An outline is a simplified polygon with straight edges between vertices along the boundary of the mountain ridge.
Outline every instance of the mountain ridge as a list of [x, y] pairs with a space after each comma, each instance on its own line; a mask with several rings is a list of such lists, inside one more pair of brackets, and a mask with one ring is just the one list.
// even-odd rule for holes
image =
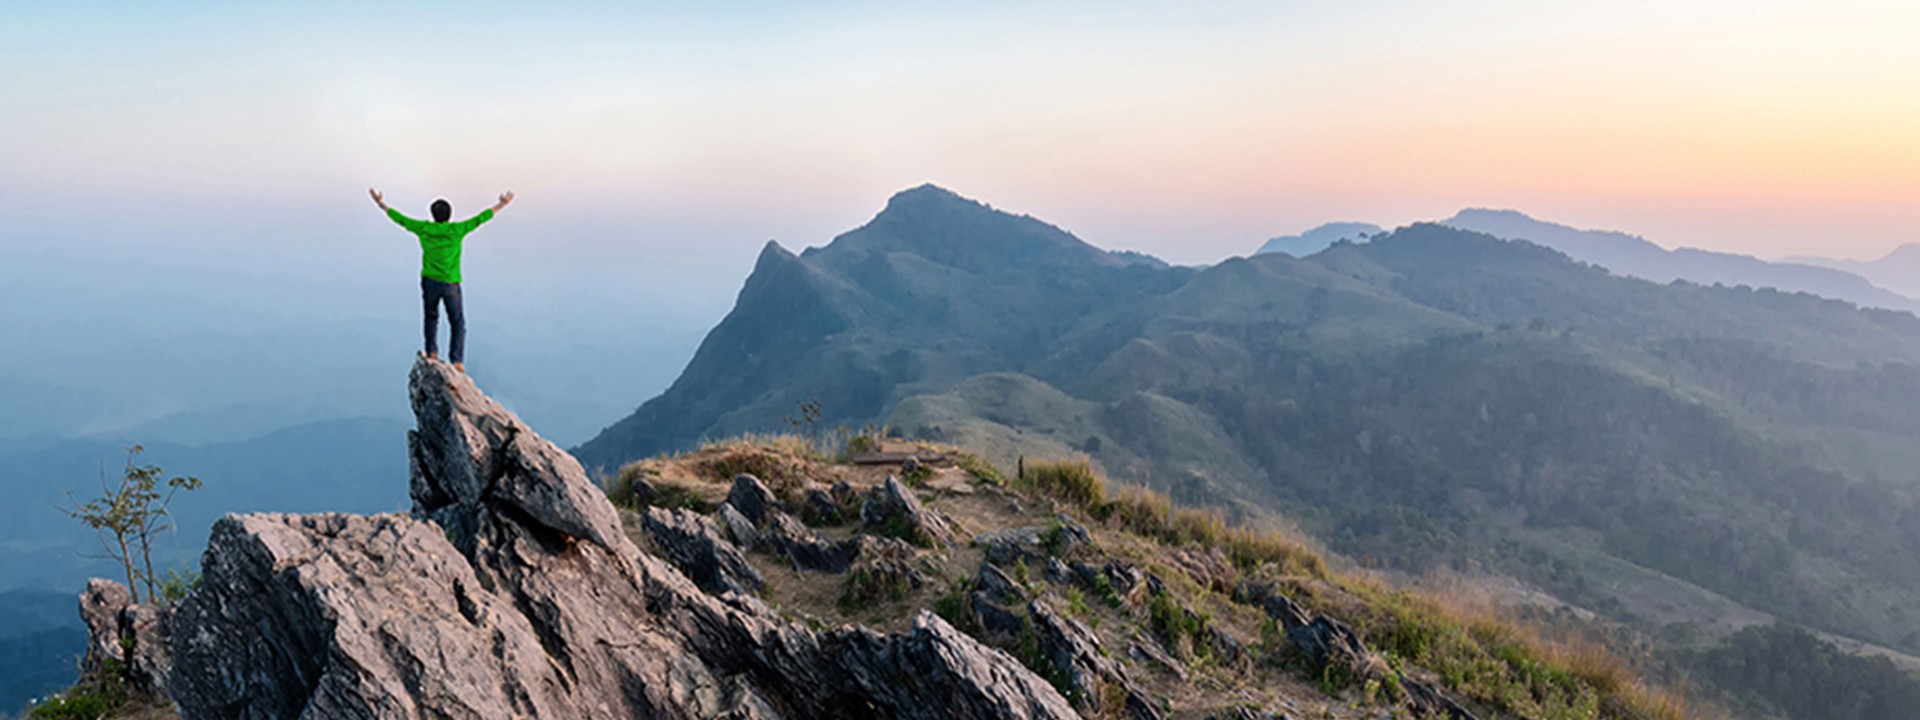
[[[1508, 573], [1569, 602], [1631, 621], [1637, 614], [1596, 580], [1610, 563], [1627, 563], [1681, 591], [1698, 587], [1793, 621], [1911, 653], [1920, 650], [1920, 618], [1903, 609], [1920, 584], [1897, 555], [1920, 550], [1920, 534], [1901, 530], [1920, 516], [1920, 479], [1901, 459], [1917, 435], [1897, 409], [1920, 403], [1920, 318], [1800, 293], [1627, 278], [1545, 246], [1425, 222], [1302, 258], [1270, 253], [1204, 268], [1005, 266], [997, 273], [964, 273], [964, 292], [946, 283], [959, 270], [906, 253], [855, 253], [830, 245], [799, 257], [877, 307], [807, 347], [756, 346], [696, 359], [687, 376], [729, 376], [743, 358], [780, 365], [786, 374], [739, 393], [756, 399], [758, 414], [681, 416], [675, 440], [638, 421], [622, 429], [633, 445], [610, 433], [580, 449], [599, 468], [690, 446], [697, 438], [780, 430], [799, 402], [819, 401], [822, 427], [886, 424], [909, 438], [976, 444], [991, 460], [1085, 456], [1119, 479], [1254, 518], [1278, 509], [1340, 552], [1414, 573], [1445, 567], [1481, 567]], [[1705, 643], [1739, 630], [1723, 618], [1697, 614], [1672, 621], [1698, 623]], [[778, 308], [742, 306], [724, 322], [779, 323]], [[1852, 419], [1822, 397], [1857, 398]], [[977, 233], [1006, 218], [969, 218]], [[1022, 397], [1060, 397], [1019, 411]], [[677, 392], [695, 399], [703, 390], [691, 382]]]

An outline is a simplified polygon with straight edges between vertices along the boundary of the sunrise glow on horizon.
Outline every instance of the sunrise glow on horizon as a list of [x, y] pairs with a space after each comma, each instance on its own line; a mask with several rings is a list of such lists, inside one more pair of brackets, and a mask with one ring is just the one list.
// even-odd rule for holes
[[926, 181], [1064, 226], [1092, 242], [1199, 264], [1249, 252], [1265, 238], [1340, 219], [1398, 225], [1474, 206], [1512, 207], [1555, 222], [1635, 232], [1657, 242], [1762, 255], [1877, 256], [1920, 236], [1920, 46], [1920, 8], [1908, 3], [1470, 3], [1221, 3], [1180, 10], [1104, 3], [939, 6], [725, 3], [688, 10], [629, 9], [598, 4], [292, 8], [218, 4], [16, 7], [0, 32], [0, 98], [0, 215], [21, 232], [112, 212], [184, 232], [309, 212], [326, 229], [375, 182], [398, 198], [454, 197], [471, 207], [508, 186], [522, 193], [531, 217], [592, 223], [664, 253], [696, 253], [717, 243], [745, 252], [774, 235], [790, 246], [817, 244], [871, 216], [888, 194]]

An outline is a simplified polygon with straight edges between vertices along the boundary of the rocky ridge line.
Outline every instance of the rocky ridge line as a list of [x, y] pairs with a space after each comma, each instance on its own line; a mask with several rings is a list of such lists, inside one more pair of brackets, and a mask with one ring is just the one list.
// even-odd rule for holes
[[409, 388], [418, 428], [410, 433], [412, 515], [229, 515], [216, 524], [203, 564], [204, 583], [171, 617], [171, 693], [186, 718], [398, 718], [623, 717], [678, 718], [1074, 718], [1075, 711], [1051, 685], [1000, 651], [988, 648], [929, 613], [918, 616], [910, 633], [883, 635], [853, 626], [818, 632], [786, 621], [752, 597], [734, 592], [711, 596], [661, 558], [641, 551], [621, 532], [620, 517], [575, 461], [482, 394], [469, 378], [436, 361], [420, 360], [410, 373]]

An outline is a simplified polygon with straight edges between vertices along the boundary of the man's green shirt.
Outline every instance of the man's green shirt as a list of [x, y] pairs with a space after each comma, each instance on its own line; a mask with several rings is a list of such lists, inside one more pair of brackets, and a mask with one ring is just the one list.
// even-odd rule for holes
[[495, 212], [490, 208], [465, 221], [444, 223], [423, 221], [410, 218], [389, 207], [386, 214], [395, 222], [418, 237], [422, 251], [422, 276], [440, 282], [461, 283], [460, 267], [462, 247], [465, 236], [493, 217]]

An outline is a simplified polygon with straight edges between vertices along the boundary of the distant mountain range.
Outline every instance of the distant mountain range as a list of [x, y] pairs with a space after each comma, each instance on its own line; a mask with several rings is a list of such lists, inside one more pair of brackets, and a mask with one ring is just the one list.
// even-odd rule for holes
[[[1347, 556], [1417, 574], [1441, 568], [1502, 574], [1683, 645], [1700, 645], [1776, 616], [1907, 653], [1920, 653], [1920, 423], [1920, 318], [1807, 295], [1751, 287], [1663, 284], [1612, 274], [1548, 247], [1437, 224], [1419, 224], [1300, 258], [1271, 252], [1195, 270], [1106, 252], [1036, 218], [1007, 214], [930, 185], [898, 194], [866, 225], [798, 255], [769, 243], [727, 316], [668, 390], [576, 450], [587, 466], [607, 473], [630, 461], [732, 435], [882, 423], [902, 434], [975, 448], [1010, 466], [1019, 458], [1090, 457], [1112, 477], [1169, 491], [1178, 501], [1284, 515]], [[1596, 252], [1643, 241], [1602, 233], [1583, 237]], [[1514, 221], [1515, 215], [1466, 213], [1454, 222]], [[1571, 241], [1523, 223], [1493, 228]], [[799, 405], [813, 401], [822, 413], [810, 428]]]
[[1305, 257], [1321, 251], [1340, 241], [1361, 241], [1384, 232], [1383, 228], [1369, 223], [1349, 222], [1336, 222], [1322, 225], [1297, 235], [1280, 236], [1269, 239], [1255, 254], [1282, 252], [1295, 257]]
[[[1775, 263], [1744, 255], [1685, 248], [1669, 250], [1639, 237], [1614, 231], [1579, 229], [1539, 220], [1514, 210], [1466, 209], [1438, 224], [1509, 239], [1530, 241], [1559, 251], [1576, 260], [1603, 267], [1616, 274], [1664, 283], [1682, 280], [1699, 284], [1774, 288], [1785, 292], [1803, 292], [1869, 307], [1920, 312], [1920, 282], [1912, 272], [1920, 269], [1920, 245], [1871, 264], [1802, 256]], [[1280, 252], [1303, 258], [1330, 247], [1335, 240], [1363, 241], [1380, 230], [1364, 223], [1334, 223], [1297, 235], [1271, 239], [1255, 253]]]
[[1798, 256], [1787, 258], [1783, 262], [1795, 263], [1823, 267], [1855, 274], [1875, 284], [1910, 297], [1920, 297], [1920, 244], [1908, 244], [1897, 248], [1884, 257], [1870, 261], [1858, 261], [1812, 256]]
[[[196, 563], [210, 525], [224, 513], [244, 511], [315, 512], [319, 511], [380, 512], [404, 509], [406, 461], [404, 420], [358, 419], [315, 422], [282, 429], [244, 441], [197, 446], [150, 443], [139, 461], [159, 465], [171, 475], [196, 475], [206, 483], [202, 490], [180, 494], [172, 506], [179, 533], [163, 536], [155, 548], [155, 566], [170, 568]], [[102, 479], [117, 479], [126, 461], [126, 441], [91, 439], [0, 444], [0, 495], [14, 500], [0, 509], [0, 591], [21, 588], [57, 590], [71, 599], [91, 576], [116, 577], [118, 567], [96, 557], [100, 549], [95, 535], [60, 510], [68, 490], [82, 500], [99, 495]]]

